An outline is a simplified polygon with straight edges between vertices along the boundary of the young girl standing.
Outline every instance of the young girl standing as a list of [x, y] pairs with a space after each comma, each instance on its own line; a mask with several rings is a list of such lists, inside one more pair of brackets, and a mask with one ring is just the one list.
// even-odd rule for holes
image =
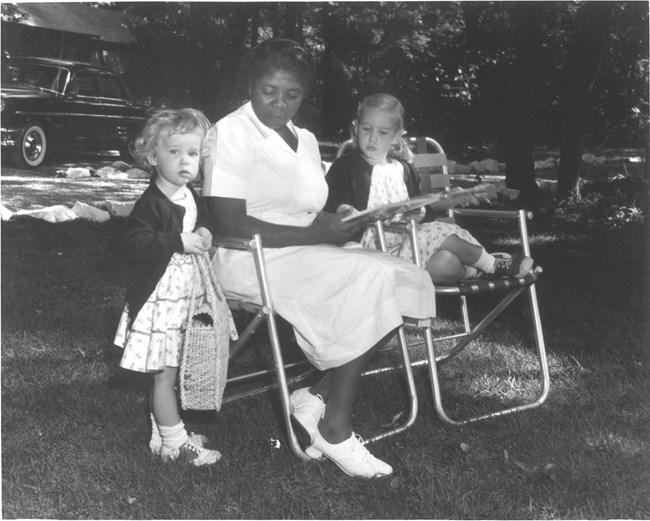
[[187, 432], [181, 419], [175, 388], [184, 330], [188, 321], [189, 303], [193, 272], [192, 254], [202, 254], [210, 248], [213, 235], [201, 224], [208, 219], [200, 209], [199, 200], [189, 183], [197, 177], [200, 166], [202, 141], [210, 125], [204, 115], [193, 109], [159, 111], [150, 118], [135, 143], [135, 156], [139, 163], [154, 169], [150, 184], [136, 203], [126, 225], [126, 247], [127, 281], [126, 304], [115, 339], [115, 344], [125, 349], [119, 366], [126, 369], [153, 374], [153, 384], [150, 399], [152, 428], [151, 451], [165, 461], [176, 460], [198, 466], [213, 464], [222, 456], [218, 451], [203, 447], [208, 438]]
[[[352, 133], [355, 148], [352, 152], [337, 159], [331, 166], [326, 178], [329, 188], [329, 194], [325, 209], [330, 212], [363, 210], [390, 203], [398, 202], [420, 195], [419, 179], [413, 168], [408, 162], [410, 150], [404, 139], [404, 108], [394, 96], [379, 93], [369, 96], [362, 101], [358, 109], [357, 119], [353, 122]], [[521, 278], [531, 270], [534, 261], [529, 257], [489, 254], [469, 232], [454, 224], [433, 221], [421, 223], [418, 228], [418, 235], [421, 258], [434, 283], [452, 284], [466, 278], [474, 278], [484, 273], [500, 276], [513, 276]], [[409, 238], [399, 234], [386, 232], [387, 245], [390, 253], [399, 257], [411, 260], [412, 256]], [[362, 246], [368, 248], [377, 248], [374, 228], [370, 227], [363, 234], [360, 241]]]

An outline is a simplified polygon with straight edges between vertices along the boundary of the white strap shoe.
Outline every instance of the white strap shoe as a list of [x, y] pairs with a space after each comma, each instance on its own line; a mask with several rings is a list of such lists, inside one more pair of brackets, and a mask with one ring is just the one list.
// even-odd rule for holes
[[[149, 446], [152, 454], [156, 456], [160, 456], [162, 447], [163, 445], [160, 436], [155, 437], [157, 438], [152, 437], [149, 443]], [[190, 432], [188, 436], [193, 443], [199, 447], [204, 447], [209, 441], [206, 435]]]
[[367, 478], [367, 479], [383, 477], [392, 474], [393, 468], [388, 464], [373, 456], [364, 445], [362, 438], [354, 433], [346, 440], [337, 444], [331, 444], [322, 438], [321, 434], [317, 431], [315, 437], [313, 448], [319, 451], [338, 466], [347, 474], [351, 476]]
[[160, 455], [164, 462], [173, 461], [180, 463], [184, 463], [199, 467], [199, 466], [212, 465], [221, 459], [222, 455], [218, 450], [209, 449], [198, 445], [189, 437], [178, 449], [172, 450], [163, 445]]

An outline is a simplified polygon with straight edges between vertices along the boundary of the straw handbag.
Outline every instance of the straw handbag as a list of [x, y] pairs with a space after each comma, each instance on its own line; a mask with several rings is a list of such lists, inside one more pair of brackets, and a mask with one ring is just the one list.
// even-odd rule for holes
[[220, 410], [227, 377], [230, 338], [237, 335], [233, 328], [232, 318], [226, 300], [213, 272], [208, 255], [193, 255], [193, 265], [194, 269], [187, 324], [181, 354], [179, 374], [179, 394], [182, 408], [186, 410]]

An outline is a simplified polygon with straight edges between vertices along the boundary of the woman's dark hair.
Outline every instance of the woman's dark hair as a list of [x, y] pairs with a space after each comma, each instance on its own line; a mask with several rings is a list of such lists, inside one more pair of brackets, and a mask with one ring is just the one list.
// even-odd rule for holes
[[297, 42], [287, 39], [272, 39], [264, 42], [251, 49], [248, 54], [244, 65], [248, 82], [252, 84], [264, 76], [279, 71], [295, 73], [305, 90], [309, 85], [312, 73], [312, 66], [310, 56]]

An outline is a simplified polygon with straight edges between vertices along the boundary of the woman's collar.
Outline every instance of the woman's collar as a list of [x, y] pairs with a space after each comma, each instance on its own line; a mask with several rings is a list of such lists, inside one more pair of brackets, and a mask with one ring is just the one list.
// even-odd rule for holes
[[[245, 104], [244, 108], [247, 114], [255, 126], [266, 139], [271, 137], [277, 135], [277, 132], [273, 129], [265, 125], [261, 121], [255, 113], [252, 107], [252, 103], [249, 101]], [[297, 132], [295, 127], [291, 119], [287, 124], [287, 126], [293, 134], [297, 137]]]

